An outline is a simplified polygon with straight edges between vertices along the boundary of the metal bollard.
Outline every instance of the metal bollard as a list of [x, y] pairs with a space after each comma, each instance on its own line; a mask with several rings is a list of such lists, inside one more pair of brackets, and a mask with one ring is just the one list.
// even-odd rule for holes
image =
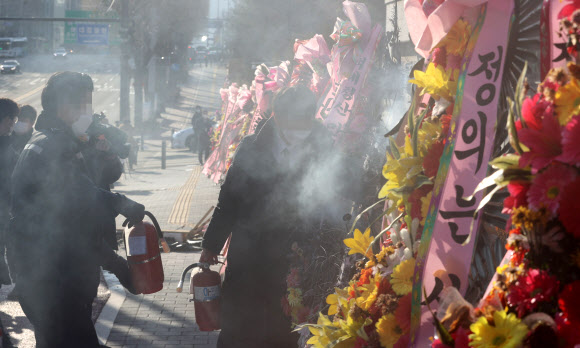
[[162, 142], [162, 148], [161, 165], [161, 169], [166, 169], [166, 142], [164, 139]]

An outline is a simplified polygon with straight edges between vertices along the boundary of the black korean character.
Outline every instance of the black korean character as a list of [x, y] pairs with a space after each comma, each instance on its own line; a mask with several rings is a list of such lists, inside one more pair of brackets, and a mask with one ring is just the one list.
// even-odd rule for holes
[[480, 86], [476, 93], [476, 102], [478, 106], [486, 106], [491, 103], [494, 99], [496, 94], [496, 88], [494, 84], [490, 83], [487, 83]]
[[[422, 305], [429, 304], [436, 300], [440, 300], [439, 296], [444, 289], [444, 282], [437, 276], [435, 276], [435, 285], [433, 289], [427, 297], [421, 304]], [[460, 290], [461, 284], [461, 280], [457, 275], [452, 273], [447, 274], [451, 281], [451, 285], [458, 290]]]
[[344, 100], [349, 101], [353, 98], [355, 92], [355, 88], [351, 87], [345, 87], [341, 93]]
[[[493, 77], [493, 81], [495, 82], [499, 75], [503, 53], [503, 46], [497, 46], [497, 54], [492, 51], [486, 54], [477, 56], [481, 64], [477, 69], [468, 75], [471, 76], [476, 76], [484, 72], [487, 79], [489, 80]], [[491, 67], [494, 71], [489, 68]]]
[[320, 115], [324, 120], [328, 115], [329, 110], [330, 112], [330, 107], [332, 104], [332, 100], [333, 102], [334, 98], [328, 98], [323, 105], [320, 106]]
[[347, 102], [343, 102], [342, 106], [339, 106], [337, 109], [339, 114], [343, 116], [346, 116], [351, 113], [351, 105]]
[[[463, 196], [464, 192], [464, 188], [460, 185], [455, 185], [455, 202], [458, 207], [463, 208], [468, 208], [473, 207], [476, 203], [475, 197], [472, 197], [470, 200], [466, 200]], [[475, 209], [465, 211], [446, 211], [440, 210], [439, 212], [442, 218], [446, 220], [461, 218], [474, 218]], [[448, 225], [450, 229], [452, 239], [459, 244], [463, 244], [468, 238], [469, 234], [464, 234], [462, 235], [458, 234], [459, 227], [455, 222], [449, 221]]]
[[480, 122], [479, 127], [475, 119], [468, 120], [463, 126], [461, 132], [462, 140], [468, 145], [474, 142], [477, 137], [479, 129], [479, 145], [471, 149], [462, 151], [458, 150], [454, 151], [455, 155], [459, 160], [463, 160], [476, 153], [478, 154], [476, 170], [475, 174], [480, 170], [483, 160], [483, 155], [485, 143], [487, 117], [485, 113], [478, 111], [478, 114]]

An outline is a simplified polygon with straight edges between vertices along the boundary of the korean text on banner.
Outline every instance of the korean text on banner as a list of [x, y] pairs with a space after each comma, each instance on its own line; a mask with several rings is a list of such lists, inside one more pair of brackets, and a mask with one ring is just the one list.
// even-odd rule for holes
[[[514, 5], [513, 0], [491, 0], [482, 6], [478, 25], [481, 29], [478, 37], [475, 29], [470, 42], [477, 40], [470, 56], [466, 55], [462, 65], [462, 73], [458, 82], [458, 90], [454, 113], [455, 125], [451, 141], [446, 148], [441, 161], [434, 195], [430, 207], [417, 260], [413, 293], [412, 320], [412, 334], [413, 346], [418, 347], [426, 346], [434, 332], [431, 315], [424, 303], [427, 300], [434, 311], [437, 307], [436, 301], [438, 294], [446, 286], [453, 286], [459, 289], [462, 294], [466, 291], [475, 238], [468, 239], [472, 223], [476, 232], [480, 216], [474, 215], [483, 193], [479, 191], [472, 199], [465, 199], [472, 194], [479, 182], [487, 176], [487, 165], [493, 149], [495, 127], [507, 44]], [[428, 298], [422, 298], [424, 286]]]

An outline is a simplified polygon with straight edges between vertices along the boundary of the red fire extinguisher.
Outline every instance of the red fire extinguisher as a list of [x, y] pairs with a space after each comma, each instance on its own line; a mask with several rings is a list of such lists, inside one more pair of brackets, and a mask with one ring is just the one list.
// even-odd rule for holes
[[[127, 257], [133, 285], [137, 294], [151, 294], [160, 291], [163, 287], [164, 275], [161, 257], [159, 247], [160, 242], [164, 252], [168, 253], [170, 249], [165, 240], [159, 225], [156, 219], [151, 213], [146, 211], [145, 215], [152, 219], [153, 225], [147, 222], [140, 222], [130, 228], [126, 227], [124, 232]], [[123, 223], [123, 226], [127, 226], [128, 220]]]
[[221, 286], [221, 278], [218, 272], [210, 270], [208, 263], [196, 263], [186, 267], [183, 272], [177, 287], [177, 292], [181, 293], [183, 288], [183, 284], [186, 276], [189, 271], [194, 268], [199, 267], [199, 269], [191, 274], [190, 287], [190, 293], [194, 296], [189, 300], [195, 302], [194, 304], [196, 321], [201, 331], [212, 331], [220, 329], [220, 308]]

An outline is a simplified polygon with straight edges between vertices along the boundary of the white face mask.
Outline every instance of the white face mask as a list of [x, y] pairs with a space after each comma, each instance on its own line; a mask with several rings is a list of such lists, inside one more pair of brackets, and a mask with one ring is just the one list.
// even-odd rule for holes
[[89, 127], [93, 121], [92, 115], [88, 115], [84, 114], [86, 115], [81, 115], [78, 120], [73, 123], [71, 128], [75, 136], [79, 137], [80, 136], [86, 135], [86, 132]]
[[19, 135], [28, 133], [32, 128], [32, 127], [29, 123], [25, 122], [18, 121], [14, 126], [13, 129], [14, 133], [19, 134]]

